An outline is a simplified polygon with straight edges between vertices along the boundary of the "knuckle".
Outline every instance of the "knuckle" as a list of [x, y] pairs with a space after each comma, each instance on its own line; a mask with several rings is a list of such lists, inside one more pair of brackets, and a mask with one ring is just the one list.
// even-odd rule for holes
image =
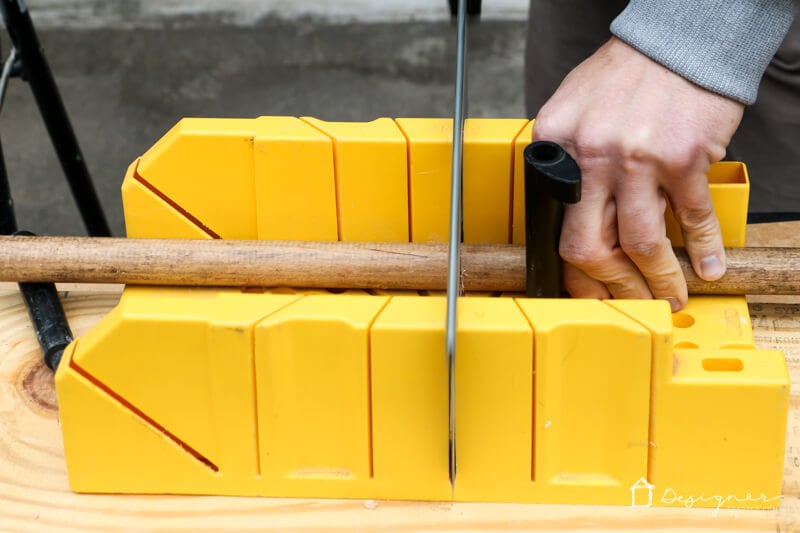
[[647, 260], [656, 258], [660, 256], [665, 252], [666, 246], [664, 240], [650, 237], [651, 236], [640, 236], [642, 237], [621, 240], [620, 246], [628, 256]]
[[566, 242], [562, 240], [559, 249], [559, 253], [562, 259], [568, 263], [576, 266], [582, 270], [591, 270], [594, 265], [601, 265], [609, 259], [610, 255], [610, 251], [591, 243], [571, 241], [573, 242]]
[[726, 153], [726, 149], [724, 145], [720, 144], [710, 144], [705, 148], [704, 152], [707, 157], [707, 163], [711, 163], [719, 161], [724, 158]]
[[664, 154], [664, 162], [666, 170], [671, 174], [675, 176], [705, 176], [712, 162], [719, 161], [725, 154], [725, 148], [719, 145], [698, 140], [696, 141], [669, 147]]
[[658, 172], [679, 179], [685, 176], [704, 175], [709, 165], [709, 147], [693, 142], [666, 144], [646, 133], [637, 136], [630, 136], [621, 141], [618, 148], [623, 171], [630, 175], [635, 175], [647, 169], [658, 169]]
[[656, 161], [663, 159], [666, 151], [669, 147], [664, 141], [660, 131], [645, 121], [645, 122], [633, 125], [630, 131], [625, 131], [624, 135], [620, 135], [619, 142], [620, 156], [631, 164], [651, 164]]
[[718, 224], [713, 206], [710, 203], [706, 205], [686, 206], [673, 206], [673, 211], [676, 219], [684, 230], [699, 233], [713, 233], [718, 229]]
[[579, 150], [581, 158], [588, 161], [597, 160], [602, 160], [608, 158], [610, 154], [619, 153], [619, 140], [617, 135], [601, 124], [593, 123], [579, 129], [574, 133], [575, 143]]
[[648, 164], [658, 159], [658, 154], [651, 143], [641, 142], [637, 139], [626, 139], [620, 143], [619, 151], [624, 170], [637, 171], [643, 165]]
[[648, 273], [647, 278], [648, 283], [654, 295], [669, 295], [678, 293], [680, 285], [683, 279], [683, 275], [679, 266], [667, 266], [656, 272]]
[[670, 168], [679, 171], [683, 171], [697, 167], [699, 161], [704, 161], [703, 154], [704, 150], [702, 146], [694, 142], [689, 142], [672, 145], [665, 148], [664, 155], [665, 162], [668, 162]]
[[557, 113], [551, 111], [549, 107], [545, 106], [538, 113], [534, 122], [533, 129], [533, 138], [536, 140], [549, 140], [555, 142], [563, 142], [570, 134], [565, 126], [566, 121], [560, 119]]
[[564, 145], [566, 140], [568, 139], [568, 133], [556, 127], [552, 127], [545, 125], [539, 128], [537, 120], [537, 125], [534, 129], [533, 134], [533, 141], [549, 141]]
[[683, 179], [687, 176], [696, 174], [695, 170], [697, 167], [697, 161], [692, 153], [682, 152], [676, 152], [671, 154], [666, 155], [663, 163], [666, 171], [669, 175], [677, 178], [678, 179]]
[[553, 133], [550, 124], [550, 120], [547, 115], [540, 111], [535, 120], [533, 128], [533, 136], [534, 140], [545, 139], [553, 139]]

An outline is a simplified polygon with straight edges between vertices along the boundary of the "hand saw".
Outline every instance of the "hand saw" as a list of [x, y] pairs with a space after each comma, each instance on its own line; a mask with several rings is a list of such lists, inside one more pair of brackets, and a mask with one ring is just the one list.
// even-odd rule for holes
[[[542, 141], [529, 145], [525, 151], [526, 255], [526, 292], [528, 297], [557, 297], [560, 292], [561, 269], [558, 246], [565, 203], [574, 203], [580, 200], [581, 173], [576, 163], [558, 144]], [[458, 0], [455, 92], [454, 99], [450, 217], [449, 234], [445, 347], [449, 384], [448, 402], [449, 414], [449, 480], [454, 489], [457, 468], [455, 412], [456, 400], [455, 380], [457, 313], [457, 301], [463, 290], [460, 248], [462, 228], [462, 177], [464, 129], [466, 101], [466, 52], [467, 14], [480, 14], [480, 0]], [[450, 0], [451, 11], [456, 0]]]
[[454, 98], [451, 186], [448, 262], [447, 303], [445, 335], [445, 349], [448, 369], [449, 385], [448, 402], [449, 416], [449, 476], [451, 487], [454, 487], [456, 472], [456, 462], [455, 393], [455, 371], [457, 300], [462, 291], [460, 256], [460, 247], [462, 223], [462, 174], [466, 84], [466, 41], [467, 19], [467, 0], [458, 0], [457, 11], [457, 37], [455, 91]]

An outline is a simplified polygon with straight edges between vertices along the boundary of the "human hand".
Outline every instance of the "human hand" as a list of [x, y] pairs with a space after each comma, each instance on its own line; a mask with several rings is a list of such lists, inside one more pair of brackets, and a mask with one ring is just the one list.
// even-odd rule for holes
[[744, 105], [693, 84], [614, 37], [571, 72], [537, 114], [533, 134], [534, 140], [548, 140], [559, 143], [577, 160], [583, 175], [581, 202], [566, 206], [560, 242], [560, 254], [565, 261], [564, 283], [571, 296], [595, 298], [660, 298], [668, 300], [674, 312], [683, 307], [688, 299], [686, 283], [665, 231], [664, 214], [667, 196], [684, 236], [684, 241], [694, 269], [701, 278], [711, 281], [724, 275], [726, 262], [719, 225], [710, 198], [706, 176], [711, 164], [723, 158], [727, 146], [742, 117]]

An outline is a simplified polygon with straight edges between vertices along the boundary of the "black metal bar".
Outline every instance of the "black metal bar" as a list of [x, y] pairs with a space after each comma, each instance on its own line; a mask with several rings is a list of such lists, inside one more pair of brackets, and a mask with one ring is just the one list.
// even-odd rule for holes
[[50, 283], [18, 283], [19, 287], [25, 302], [46, 365], [53, 371], [57, 370], [65, 349], [74, 339], [54, 284]]
[[110, 236], [111, 233], [91, 179], [76, 137], [48, 64], [45, 58], [26, 5], [23, 0], [0, 0], [0, 9], [8, 32], [23, 67], [23, 76], [29, 83], [80, 212], [85, 226], [91, 236]]
[[17, 231], [16, 219], [14, 211], [13, 200], [10, 191], [7, 172], [5, 164], [4, 155], [1, 141], [0, 143], [0, 234], [9, 235]]
[[526, 263], [526, 293], [527, 297], [554, 298], [561, 296], [561, 263], [558, 250], [565, 203], [575, 203], [580, 200], [581, 184], [581, 174], [577, 163], [557, 144], [545, 141], [539, 141], [530, 145], [524, 150], [525, 172]]

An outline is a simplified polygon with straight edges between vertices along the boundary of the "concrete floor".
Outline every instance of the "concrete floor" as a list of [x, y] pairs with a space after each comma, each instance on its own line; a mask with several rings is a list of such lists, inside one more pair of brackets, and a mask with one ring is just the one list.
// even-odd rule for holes
[[[449, 22], [414, 22], [358, 24], [329, 24], [309, 19], [286, 21], [267, 19], [248, 27], [231, 27], [211, 16], [167, 29], [70, 30], [47, 28], [38, 31], [115, 236], [124, 234], [119, 188], [127, 166], [183, 116], [252, 117], [263, 115], [309, 115], [328, 120], [370, 120], [377, 117], [425, 116], [442, 117], [452, 114], [455, 29]], [[11, 83], [0, 119], [0, 131], [20, 228], [51, 235], [81, 235], [85, 232], [27, 84], [15, 78]], [[482, 21], [469, 30], [469, 110], [471, 116], [523, 117], [523, 75], [524, 21]], [[4, 34], [3, 54], [8, 52], [8, 41]]]

